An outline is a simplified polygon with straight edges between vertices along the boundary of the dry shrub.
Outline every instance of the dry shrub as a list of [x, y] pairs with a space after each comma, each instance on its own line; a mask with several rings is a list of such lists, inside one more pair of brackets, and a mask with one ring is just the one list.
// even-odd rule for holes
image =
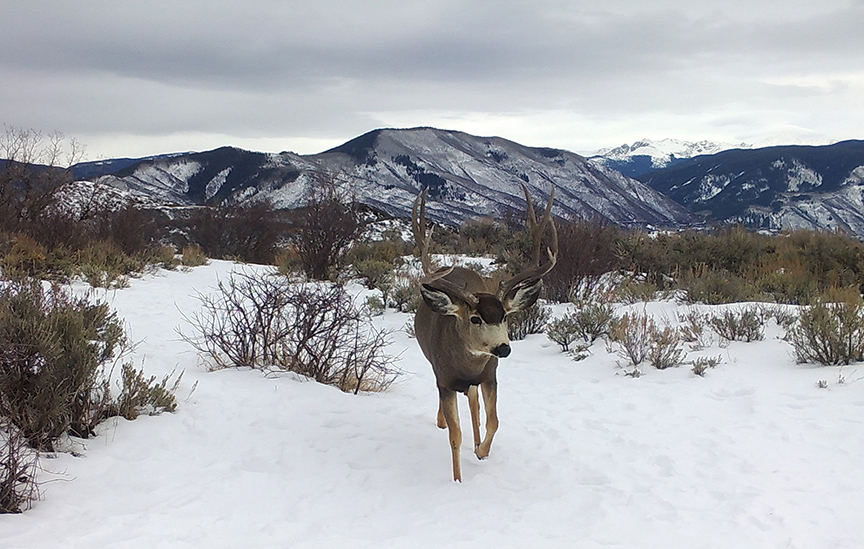
[[0, 293], [0, 414], [10, 419], [35, 449], [53, 451], [55, 439], [68, 432], [85, 438], [91, 434], [94, 426], [104, 418], [102, 406], [105, 401], [105, 383], [99, 376], [101, 369], [112, 360], [125, 341], [122, 327], [116, 316], [105, 304], [92, 305], [84, 299], [74, 298], [56, 287], [46, 293], [38, 282], [6, 285]]
[[580, 336], [578, 325], [575, 318], [577, 312], [570, 312], [561, 317], [548, 322], [546, 331], [547, 337], [561, 347], [562, 352], [570, 352], [570, 347]]
[[690, 344], [692, 350], [697, 350], [708, 347], [710, 347], [713, 343], [712, 331], [708, 329], [709, 315], [701, 312], [695, 309], [689, 309], [684, 313], [678, 313], [679, 327], [679, 332], [683, 341]]
[[714, 369], [721, 361], [721, 355], [716, 357], [698, 357], [693, 362], [692, 371], [696, 376], [704, 377], [709, 368]]
[[85, 298], [73, 297], [57, 286], [45, 291], [40, 282], [8, 283], [0, 289], [0, 416], [7, 418], [19, 431], [29, 445], [38, 450], [53, 451], [56, 440], [66, 434], [87, 438], [94, 433], [94, 427], [104, 419], [116, 414], [117, 406], [111, 397], [109, 382], [110, 370], [128, 349], [127, 342], [120, 319], [103, 303], [92, 304]]
[[108, 240], [100, 240], [93, 242], [77, 254], [77, 264], [80, 273], [91, 286], [105, 288], [118, 287], [122, 288], [128, 286], [128, 277], [130, 273], [139, 272], [144, 269], [146, 262], [143, 256], [134, 256], [126, 254], [115, 242]]
[[183, 246], [181, 264], [185, 267], [194, 267], [206, 265], [209, 263], [206, 255], [201, 247], [195, 244]]
[[397, 310], [401, 312], [411, 313], [415, 313], [421, 301], [420, 293], [418, 289], [420, 284], [420, 276], [407, 276], [402, 275], [396, 276], [392, 287], [389, 294], [390, 304]]
[[196, 331], [195, 335], [180, 335], [213, 363], [213, 367], [249, 367], [254, 369], [291, 371], [350, 392], [386, 390], [400, 372], [392, 366], [393, 358], [384, 354], [388, 332], [370, 327], [343, 287], [335, 284], [295, 284], [276, 274], [233, 273], [226, 281], [220, 281], [217, 295], [197, 295], [203, 309], [186, 319]]
[[620, 302], [632, 304], [644, 302], [648, 302], [654, 300], [659, 289], [656, 283], [645, 280], [637, 280], [631, 277], [630, 279], [624, 281], [615, 291], [615, 299]]
[[44, 289], [39, 281], [6, 282], [0, 288], [0, 513], [20, 512], [39, 496], [39, 488], [34, 475], [40, 450], [53, 452], [58, 439], [66, 435], [86, 438], [94, 434], [94, 427], [104, 419], [119, 414], [131, 420], [141, 412], [152, 413], [175, 410], [174, 386], [168, 387], [166, 377], [161, 384], [146, 378], [130, 364], [123, 364], [119, 399], [112, 399], [109, 383], [110, 371], [128, 348], [120, 319], [103, 304], [92, 304], [85, 298], [73, 297], [58, 287]]
[[801, 258], [795, 257], [782, 260], [774, 260], [777, 262], [761, 268], [765, 273], [760, 275], [758, 282], [761, 293], [779, 303], [795, 304], [802, 305], [810, 303], [820, 292], [819, 278], [814, 275], [807, 266], [803, 264]]
[[570, 221], [557, 224], [559, 250], [556, 267], [543, 278], [548, 299], [559, 302], [569, 301], [571, 288], [585, 278], [595, 278], [608, 272], [617, 270], [620, 264], [617, 251], [621, 230], [612, 225], [601, 222]]
[[366, 297], [362, 309], [366, 313], [371, 317], [383, 315], [386, 311], [385, 302], [377, 295], [371, 295]]
[[182, 256], [178, 257], [177, 250], [174, 245], [170, 244], [155, 246], [150, 253], [148, 263], [155, 267], [160, 267], [169, 270], [175, 270], [182, 265]]
[[158, 383], [155, 376], [145, 377], [143, 372], [126, 363], [122, 365], [120, 384], [120, 391], [115, 403], [112, 404], [113, 414], [121, 416], [129, 420], [133, 420], [143, 413], [150, 415], [158, 414], [164, 412], [174, 412], [177, 406], [175, 394], [182, 377], [182, 373], [176, 377], [173, 383], [169, 384], [172, 374], [164, 376]]
[[665, 326], [661, 328], [655, 326], [651, 331], [651, 342], [647, 357], [650, 363], [656, 368], [661, 370], [677, 366], [681, 363], [686, 355], [686, 351], [682, 347], [682, 339], [677, 327]]
[[812, 305], [801, 310], [798, 321], [789, 332], [790, 341], [794, 348], [799, 362], [810, 362], [825, 365], [844, 365], [864, 360], [864, 302], [856, 289], [847, 289], [830, 292], [817, 299]]
[[99, 240], [112, 242], [124, 255], [137, 256], [146, 257], [156, 248], [160, 246], [160, 242], [166, 237], [166, 226], [167, 220], [163, 218], [161, 213], [155, 210], [145, 210], [132, 205], [126, 205], [116, 210], [106, 209], [95, 212], [92, 218], [83, 220], [78, 224], [87, 226], [89, 235], [87, 240]]
[[712, 269], [706, 264], [698, 264], [677, 279], [677, 288], [684, 291], [687, 303], [722, 304], [756, 300], [761, 296], [758, 287], [740, 275], [721, 269]]
[[7, 513], [19, 513], [29, 508], [32, 502], [39, 498], [39, 487], [36, 481], [35, 476], [38, 460], [38, 454], [32, 449], [28, 447], [26, 438], [22, 436], [19, 429], [6, 418], [0, 417], [0, 514]]
[[277, 245], [285, 229], [285, 224], [278, 213], [267, 203], [215, 207], [204, 207], [194, 210], [187, 221], [186, 231], [191, 242], [200, 246], [208, 257], [219, 259], [235, 259], [246, 262], [264, 264], [272, 264], [278, 251]]
[[622, 266], [633, 272], [643, 273], [662, 290], [672, 281], [687, 292], [687, 300], [714, 304], [746, 301], [767, 297], [782, 303], [807, 304], [814, 296], [831, 288], [864, 284], [864, 243], [837, 232], [797, 231], [771, 236], [749, 231], [741, 227], [726, 227], [710, 232], [688, 231], [675, 234], [650, 235], [643, 232], [624, 233], [619, 242], [619, 257]]
[[718, 336], [727, 342], [736, 341], [752, 342], [762, 340], [764, 336], [764, 322], [762, 312], [756, 305], [733, 309], [729, 308], [708, 318], [708, 323]]
[[[93, 285], [100, 287], [123, 286], [126, 279], [130, 274], [143, 271], [148, 264], [162, 265], [169, 269], [174, 263], [173, 252], [166, 259], [162, 248], [153, 240], [140, 237], [145, 228], [139, 227], [130, 230], [139, 231], [139, 238], [131, 239], [137, 243], [133, 249], [124, 248], [124, 239], [118, 240], [110, 233], [101, 234], [97, 220], [92, 219], [79, 221], [57, 215], [50, 216], [46, 215], [31, 224], [20, 227], [20, 231], [9, 237], [9, 245], [0, 262], [5, 277], [20, 280], [28, 277], [65, 282], [77, 274]], [[102, 217], [111, 217], [109, 212]]]
[[286, 247], [280, 247], [275, 256], [274, 263], [279, 273], [284, 276], [293, 276], [302, 272], [302, 263], [299, 255], [296, 249], [287, 245]]
[[9, 248], [3, 256], [1, 262], [3, 274], [6, 278], [20, 280], [30, 276], [39, 276], [47, 271], [48, 259], [47, 249], [42, 245], [26, 235], [17, 235], [9, 239]]
[[678, 329], [671, 326], [659, 327], [650, 316], [645, 313], [626, 313], [612, 322], [608, 337], [609, 349], [628, 361], [631, 366], [636, 367], [647, 359], [654, 367], [661, 370], [679, 365], [687, 353], [682, 349], [683, 339]]
[[573, 321], [578, 334], [588, 343], [592, 343], [598, 338], [607, 335], [614, 317], [614, 311], [611, 305], [604, 303], [600, 303], [588, 302], [579, 307], [573, 317]]
[[339, 191], [334, 180], [321, 179], [306, 198], [306, 205], [295, 213], [297, 230], [293, 237], [293, 242], [300, 257], [303, 271], [311, 280], [327, 280], [335, 278], [337, 268], [341, 265], [351, 245], [360, 235], [364, 227], [359, 215], [359, 206]]
[[632, 313], [625, 313], [611, 324], [608, 337], [611, 350], [634, 366], [638, 366], [648, 357], [651, 346], [652, 333], [655, 329], [655, 324], [652, 318], [646, 314]]
[[537, 301], [531, 307], [518, 311], [507, 316], [509, 338], [512, 340], [522, 340], [528, 335], [542, 333], [552, 314]]
[[366, 259], [355, 262], [353, 265], [356, 275], [364, 280], [366, 287], [373, 290], [378, 289], [381, 293], [384, 304], [388, 303], [390, 293], [393, 288], [395, 279], [393, 264], [385, 261], [374, 259]]
[[349, 252], [347, 258], [348, 262], [354, 265], [362, 261], [377, 261], [396, 266], [400, 266], [402, 257], [412, 254], [413, 245], [402, 240], [401, 235], [395, 231], [389, 230], [384, 232], [382, 240], [355, 242]]

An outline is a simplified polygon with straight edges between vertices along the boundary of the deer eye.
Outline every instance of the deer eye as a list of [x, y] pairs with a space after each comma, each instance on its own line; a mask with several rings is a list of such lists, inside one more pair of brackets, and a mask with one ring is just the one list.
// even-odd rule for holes
[[473, 316], [471, 317], [470, 318], [470, 322], [476, 325], [478, 325], [482, 324], [482, 320], [481, 317], [477, 316]]

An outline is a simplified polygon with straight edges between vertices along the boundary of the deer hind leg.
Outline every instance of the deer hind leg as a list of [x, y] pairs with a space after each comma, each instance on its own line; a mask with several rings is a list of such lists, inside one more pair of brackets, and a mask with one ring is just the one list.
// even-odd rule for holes
[[460, 451], [462, 440], [462, 434], [459, 422], [456, 394], [454, 391], [439, 388], [440, 402], [440, 409], [443, 413], [448, 429], [452, 457], [453, 473], [454, 481], [462, 482], [461, 474]]
[[486, 431], [484, 439], [475, 449], [475, 455], [480, 459], [486, 458], [489, 454], [493, 438], [498, 429], [499, 423], [497, 413], [497, 382], [493, 380], [485, 382], [481, 385], [486, 416]]
[[477, 385], [471, 385], [466, 393], [468, 399], [471, 416], [475, 449], [481, 444], [480, 425], [480, 405]]

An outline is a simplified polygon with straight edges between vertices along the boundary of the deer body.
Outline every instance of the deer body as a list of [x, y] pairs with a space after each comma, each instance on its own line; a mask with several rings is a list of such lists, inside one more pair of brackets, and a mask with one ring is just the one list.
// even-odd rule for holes
[[[415, 316], [415, 333], [422, 352], [432, 366], [439, 394], [438, 427], [448, 429], [452, 456], [454, 480], [461, 481], [460, 449], [462, 440], [456, 396], [458, 391], [467, 394], [471, 415], [475, 454], [480, 459], [487, 457], [498, 426], [497, 407], [497, 360], [511, 354], [506, 315], [535, 304], [542, 286], [541, 277], [554, 267], [557, 250], [557, 235], [550, 217], [552, 200], [551, 196], [542, 222], [537, 222], [528, 194], [525, 190], [529, 211], [529, 225], [535, 240], [534, 267], [494, 287], [493, 281], [465, 268], [451, 267], [432, 271], [428, 253], [431, 237], [425, 230], [425, 191], [416, 200], [412, 219], [415, 237], [426, 277], [421, 283], [420, 292], [423, 299]], [[539, 263], [540, 240], [547, 225], [551, 225], [552, 245], [547, 250], [549, 260], [544, 266]], [[480, 405], [478, 385], [482, 390], [486, 419], [484, 436], [481, 441], [480, 424]]]

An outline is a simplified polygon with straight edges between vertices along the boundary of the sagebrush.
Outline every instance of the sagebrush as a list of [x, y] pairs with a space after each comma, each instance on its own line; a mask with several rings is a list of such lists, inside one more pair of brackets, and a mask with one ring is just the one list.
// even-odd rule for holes
[[[7, 418], [34, 449], [54, 452], [56, 441], [65, 434], [86, 438], [94, 434], [94, 428], [101, 421], [118, 413], [121, 408], [131, 410], [123, 415], [130, 416], [135, 406], [152, 407], [147, 412], [174, 411], [173, 390], [166, 387], [167, 379], [156, 385], [154, 379], [146, 380], [129, 364], [122, 365], [122, 384], [119, 401], [113, 397], [110, 382], [111, 371], [130, 347], [120, 319], [105, 303], [93, 303], [85, 297], [75, 297], [57, 285], [45, 289], [39, 281], [7, 282], [0, 289], [0, 416]], [[135, 387], [138, 392], [159, 397], [155, 400], [122, 402], [128, 395], [127, 387]]]
[[265, 275], [240, 272], [219, 283], [217, 293], [213, 295], [198, 294], [203, 309], [186, 318], [195, 334], [180, 334], [217, 368], [232, 367], [291, 371], [350, 392], [385, 390], [400, 373], [393, 365], [394, 359], [383, 352], [388, 340], [386, 331], [375, 329], [364, 322], [364, 315], [355, 305], [343, 286], [331, 283], [314, 283], [296, 284], [275, 273]]
[[801, 310], [797, 323], [793, 325], [789, 331], [789, 339], [794, 348], [799, 362], [810, 362], [825, 365], [844, 365], [864, 360], [864, 302], [856, 289], [824, 295], [816, 300], [812, 305]]

